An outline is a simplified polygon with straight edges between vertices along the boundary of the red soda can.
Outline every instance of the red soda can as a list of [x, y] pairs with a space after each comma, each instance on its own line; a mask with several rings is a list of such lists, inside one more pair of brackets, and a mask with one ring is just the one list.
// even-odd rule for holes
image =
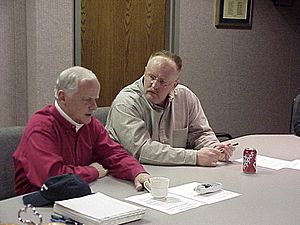
[[245, 148], [243, 152], [243, 172], [246, 173], [256, 173], [256, 161], [257, 151], [255, 149], [251, 148]]

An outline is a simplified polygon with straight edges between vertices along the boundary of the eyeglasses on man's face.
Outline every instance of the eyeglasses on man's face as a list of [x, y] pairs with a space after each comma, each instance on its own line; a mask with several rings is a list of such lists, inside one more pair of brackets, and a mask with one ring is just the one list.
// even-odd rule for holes
[[166, 81], [155, 76], [155, 75], [148, 73], [144, 75], [146, 76], [146, 78], [147, 76], [150, 81], [152, 85], [154, 82], [154, 81], [158, 82], [160, 86], [166, 87], [170, 85], [175, 82], [178, 78], [176, 80], [169, 82]]

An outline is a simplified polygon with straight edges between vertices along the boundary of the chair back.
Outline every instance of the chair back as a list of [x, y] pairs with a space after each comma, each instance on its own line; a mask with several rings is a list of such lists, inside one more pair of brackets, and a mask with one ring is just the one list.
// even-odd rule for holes
[[95, 112], [94, 114], [97, 119], [98, 119], [105, 127], [107, 118], [110, 108], [110, 107], [98, 107]]
[[19, 143], [24, 127], [18, 126], [14, 126], [16, 127], [6, 127], [0, 128], [0, 184], [0, 200], [15, 196], [14, 183], [14, 166], [13, 162], [12, 157], [13, 152], [15, 151]]
[[228, 133], [224, 132], [216, 132], [215, 134], [219, 141], [221, 142], [233, 139], [232, 135]]
[[294, 133], [294, 119], [296, 114], [297, 108], [298, 104], [299, 106], [300, 98], [300, 92], [293, 100], [292, 106], [292, 110], [290, 124], [290, 133]]

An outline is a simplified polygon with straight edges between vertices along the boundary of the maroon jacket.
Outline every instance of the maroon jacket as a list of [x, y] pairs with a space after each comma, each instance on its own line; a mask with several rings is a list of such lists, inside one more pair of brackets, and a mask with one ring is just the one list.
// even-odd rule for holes
[[15, 190], [17, 194], [22, 194], [38, 190], [42, 185], [46, 179], [52, 176], [68, 173], [73, 173], [79, 176], [88, 182], [95, 181], [98, 177], [98, 173], [96, 169], [88, 165], [96, 161], [109, 171], [109, 173], [115, 177], [133, 181], [136, 175], [145, 171], [138, 161], [126, 152], [121, 145], [113, 141], [109, 136], [103, 125], [93, 116], [89, 124], [85, 125], [76, 133], [74, 126], [61, 116], [53, 104], [46, 106], [31, 117], [25, 129], [18, 147], [13, 156], [15, 168]]

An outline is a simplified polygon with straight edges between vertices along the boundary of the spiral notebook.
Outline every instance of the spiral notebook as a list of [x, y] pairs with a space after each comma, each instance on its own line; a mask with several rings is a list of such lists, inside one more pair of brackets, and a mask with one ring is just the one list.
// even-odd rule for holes
[[54, 212], [77, 221], [86, 225], [113, 224], [122, 224], [141, 219], [145, 213], [145, 208], [141, 207], [110, 197], [99, 192], [82, 197], [66, 200], [60, 201], [56, 201], [54, 205]]

